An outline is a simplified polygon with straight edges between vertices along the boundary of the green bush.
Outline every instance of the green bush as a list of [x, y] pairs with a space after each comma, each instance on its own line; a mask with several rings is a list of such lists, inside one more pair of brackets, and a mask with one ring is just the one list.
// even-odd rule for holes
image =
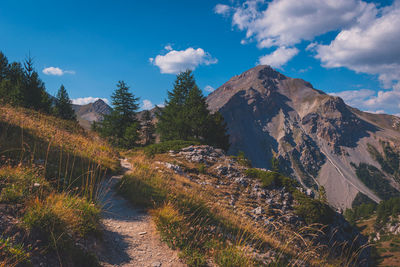
[[144, 148], [144, 151], [147, 156], [153, 156], [156, 154], [160, 154], [165, 153], [171, 150], [179, 150], [186, 147], [193, 145], [200, 145], [201, 143], [197, 141], [189, 141], [177, 140], [173, 140], [171, 141], [167, 141], [156, 144], [153, 144], [148, 146]]
[[254, 168], [250, 168], [245, 171], [246, 175], [252, 178], [256, 178], [261, 180], [262, 186], [265, 188], [274, 187], [272, 186], [281, 187], [285, 186], [291, 193], [298, 185], [299, 184], [295, 180], [284, 176], [281, 174], [277, 172], [271, 171], [266, 171]]
[[295, 190], [293, 195], [298, 204], [295, 207], [295, 211], [297, 215], [305, 219], [308, 224], [316, 223], [327, 224], [331, 223], [334, 215], [334, 211], [326, 204], [319, 200], [313, 199], [308, 197], [299, 191]]

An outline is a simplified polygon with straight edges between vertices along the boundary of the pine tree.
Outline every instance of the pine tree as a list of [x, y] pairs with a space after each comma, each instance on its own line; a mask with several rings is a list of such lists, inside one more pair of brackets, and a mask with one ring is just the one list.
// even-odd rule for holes
[[229, 136], [227, 133], [227, 125], [224, 120], [223, 116], [219, 112], [215, 112], [215, 113], [210, 115], [209, 120], [208, 119], [209, 126], [207, 126], [206, 141], [207, 144], [218, 147], [226, 151], [230, 148]]
[[114, 108], [110, 114], [104, 116], [104, 120], [96, 125], [99, 133], [104, 137], [108, 138], [112, 144], [120, 147], [131, 148], [135, 146], [139, 138], [139, 132], [140, 126], [136, 117], [136, 113], [139, 107], [138, 103], [139, 99], [129, 92], [129, 87], [122, 81], [118, 81], [117, 87], [112, 96], [112, 104]]
[[6, 78], [8, 76], [9, 72], [9, 65], [7, 57], [0, 51], [0, 82]]
[[21, 90], [22, 100], [23, 105], [28, 108], [31, 108], [49, 113], [50, 111], [50, 103], [48, 95], [45, 89], [45, 85], [44, 84], [39, 77], [38, 73], [34, 70], [32, 57], [28, 56], [24, 62], [24, 85]]
[[179, 74], [176, 79], [173, 90], [168, 92], [168, 100], [164, 109], [160, 113], [158, 117], [159, 121], [157, 125], [157, 131], [159, 131], [161, 135], [161, 141], [172, 140], [188, 140], [190, 136], [190, 128], [187, 122], [188, 122], [185, 112], [186, 107], [185, 103], [190, 90], [195, 86], [195, 82], [190, 70]]
[[4, 57], [0, 59], [1, 63], [0, 64], [1, 71], [0, 78], [0, 99], [5, 103], [16, 105], [23, 105], [23, 97], [22, 93], [24, 82], [24, 72], [20, 63], [13, 63], [6, 66], [7, 59], [4, 55]]
[[153, 123], [150, 111], [146, 110], [145, 110], [143, 114], [142, 121], [143, 121], [142, 126], [142, 130], [144, 141], [144, 145], [148, 145], [153, 143], [155, 138], [154, 139], [155, 128], [154, 123]]
[[192, 72], [189, 70], [179, 74], [176, 79], [173, 90], [168, 93], [168, 99], [165, 108], [159, 111], [157, 129], [161, 136], [161, 141], [172, 140], [199, 140], [208, 144], [228, 150], [229, 146], [229, 137], [226, 133], [226, 126], [220, 113], [210, 114], [207, 106], [206, 99], [196, 84]]
[[64, 85], [61, 85], [58, 91], [55, 102], [54, 111], [54, 115], [63, 119], [68, 120], [76, 120], [76, 116], [74, 110], [73, 110], [71, 101], [65, 88]]

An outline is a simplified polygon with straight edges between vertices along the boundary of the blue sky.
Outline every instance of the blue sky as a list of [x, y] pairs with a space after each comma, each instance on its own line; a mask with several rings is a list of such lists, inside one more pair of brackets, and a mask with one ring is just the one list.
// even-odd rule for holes
[[149, 0], [145, 1], [57, 1], [3, 0], [0, 10], [0, 48], [11, 61], [22, 61], [29, 53], [33, 56], [36, 68], [50, 93], [54, 95], [61, 84], [64, 84], [73, 99], [81, 98], [81, 104], [91, 97], [109, 98], [118, 80], [127, 82], [133, 93], [146, 103], [145, 107], [162, 103], [171, 88], [177, 71], [192, 67], [198, 84], [205, 93], [220, 86], [230, 78], [260, 63], [272, 65], [287, 76], [302, 78], [312, 83], [314, 87], [343, 97], [347, 103], [367, 111], [400, 114], [400, 1], [320, 0], [226, 1]]

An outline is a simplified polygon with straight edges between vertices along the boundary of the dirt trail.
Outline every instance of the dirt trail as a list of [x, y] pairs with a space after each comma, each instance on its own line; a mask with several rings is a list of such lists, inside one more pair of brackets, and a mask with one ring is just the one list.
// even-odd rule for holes
[[[151, 266], [155, 267], [162, 266], [187, 266], [179, 260], [176, 251], [171, 250], [166, 244], [162, 243], [155, 229], [149, 214], [142, 209], [134, 208], [130, 203], [115, 192], [114, 186], [123, 175], [111, 177], [106, 186], [111, 189], [106, 193], [103, 201], [105, 206], [103, 214], [104, 236], [104, 246], [98, 254], [99, 259], [103, 266]], [[124, 172], [128, 172], [131, 168], [130, 162], [122, 159], [121, 164], [124, 169]]]

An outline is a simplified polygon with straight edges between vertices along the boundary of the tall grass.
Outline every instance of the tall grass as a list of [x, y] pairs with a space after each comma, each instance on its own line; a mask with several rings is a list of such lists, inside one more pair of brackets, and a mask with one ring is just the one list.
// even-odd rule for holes
[[51, 250], [57, 253], [60, 264], [71, 263], [75, 266], [97, 266], [96, 259], [75, 246], [75, 241], [97, 233], [99, 228], [100, 208], [96, 202], [100, 187], [100, 183], [107, 173], [118, 171], [119, 163], [117, 154], [110, 146], [95, 135], [84, 131], [77, 123], [62, 120], [27, 109], [2, 106], [0, 110], [0, 202], [24, 204], [22, 224], [31, 236], [41, 239], [46, 251]]

